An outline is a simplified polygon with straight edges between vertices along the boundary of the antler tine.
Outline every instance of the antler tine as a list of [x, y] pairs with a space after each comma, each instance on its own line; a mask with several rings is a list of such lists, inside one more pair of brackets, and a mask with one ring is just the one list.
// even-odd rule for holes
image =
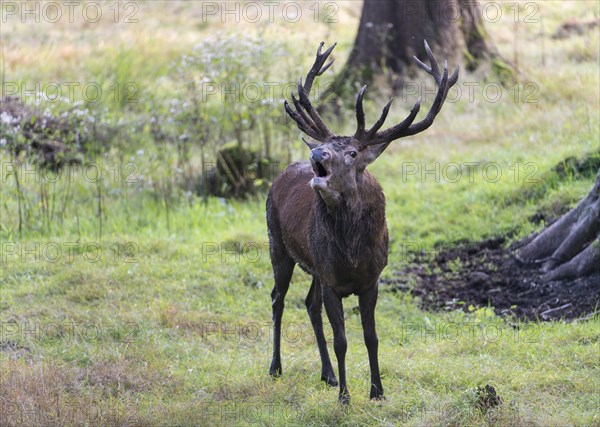
[[[357, 128], [354, 137], [359, 140], [369, 140], [374, 136], [384, 123], [386, 119], [393, 100], [393, 98], [390, 99], [383, 109], [380, 117], [370, 130], [365, 131], [365, 115], [363, 105], [364, 92], [365, 92], [367, 86], [366, 85], [362, 87], [357, 96], [356, 106]], [[418, 102], [420, 103], [420, 98]]]
[[312, 67], [307, 74], [305, 81], [304, 87], [307, 93], [310, 93], [314, 79], [318, 76], [322, 75], [333, 63], [335, 59], [333, 59], [328, 63], [324, 66], [323, 65], [337, 44], [336, 42], [323, 53], [321, 53], [322, 49], [324, 45], [324, 42], [321, 42], [317, 51], [316, 59]]
[[[425, 130], [431, 126], [442, 107], [450, 88], [457, 82], [459, 75], [459, 67], [456, 68], [453, 74], [449, 78], [447, 60], [444, 64], [443, 72], [441, 73], [437, 62], [426, 40], [424, 43], [426, 52], [430, 62], [431, 66], [425, 64], [417, 58], [413, 58], [420, 67], [434, 78], [438, 87], [438, 91], [435, 99], [425, 119], [415, 124], [413, 122], [420, 109], [420, 104], [421, 98], [417, 101], [408, 116], [399, 124], [381, 132], [377, 132], [369, 131], [360, 146], [364, 148], [370, 146], [390, 142], [396, 139], [416, 134]], [[384, 108], [383, 119], [387, 113]], [[386, 108], [389, 109], [389, 102]]]
[[393, 101], [392, 97], [384, 107], [381, 115], [379, 119], [367, 133], [365, 139], [369, 139], [373, 137], [381, 127], [384, 123], [386, 119]]
[[284, 107], [289, 116], [297, 123], [298, 128], [312, 138], [320, 141], [320, 136], [306, 123], [300, 114], [293, 110], [292, 110], [287, 101], [284, 101]]
[[324, 137], [328, 137], [332, 135], [332, 133], [327, 127], [322, 120], [320, 116], [309, 101], [308, 93], [303, 86], [301, 80], [298, 83], [299, 101], [301, 105], [311, 118], [316, 126], [320, 132]]
[[323, 142], [333, 135], [310, 102], [309, 95], [315, 78], [325, 72], [333, 63], [333, 59], [325, 65], [325, 62], [337, 44], [330, 46], [325, 52], [321, 52], [325, 42], [321, 42], [317, 51], [316, 60], [307, 75], [304, 84], [300, 78], [297, 87], [299, 99], [296, 99], [292, 93], [292, 98], [296, 111], [292, 110], [287, 102], [285, 104], [286, 111], [297, 124], [299, 129], [317, 141]]
[[302, 104], [309, 114], [320, 131], [330, 136], [331, 133], [318, 114], [314, 109], [310, 103], [309, 96], [315, 77], [322, 75], [333, 63], [334, 59], [323, 65], [337, 44], [335, 43], [322, 53], [324, 42], [322, 41], [319, 46], [314, 64], [307, 74], [304, 85], [302, 85], [301, 79], [298, 84], [298, 90], [300, 98]]
[[307, 141], [303, 136], [301, 139], [311, 150], [315, 148], [320, 144], [317, 143], [313, 143], [309, 141]]
[[362, 87], [357, 96], [356, 105], [357, 131], [356, 129], [355, 138], [359, 138], [363, 136], [365, 132], [365, 115], [363, 107], [363, 97], [367, 86], [366, 85]]
[[315, 133], [319, 133], [319, 129], [312, 119], [307, 115], [298, 99], [295, 97], [293, 93], [291, 93], [291, 97], [297, 112], [302, 118], [305, 124], [312, 129]]
[[[414, 105], [409, 114], [401, 123], [388, 130], [389, 132], [393, 129], [397, 131], [403, 130], [409, 127], [414, 121], [417, 115], [420, 110], [421, 104], [421, 96]], [[379, 137], [379, 134], [377, 133], [378, 129], [382, 126], [391, 104], [391, 99], [384, 109], [385, 116], [382, 114], [383, 121], [377, 123], [373, 128], [373, 130], [368, 132], [367, 138], [370, 139], [366, 144], [362, 144], [366, 147], [372, 145], [380, 144], [382, 142]]]
[[[421, 121], [407, 128], [399, 137], [408, 136], [421, 132], [430, 127], [441, 108], [447, 94], [447, 89], [443, 89], [447, 86], [448, 78], [448, 72], [445, 68], [442, 80], [442, 84], [441, 84], [433, 104], [424, 120]], [[390, 136], [394, 136], [393, 134]]]
[[[431, 68], [430, 69], [434, 76], [436, 76], [436, 81], [439, 85], [440, 81], [438, 79], [440, 75], [440, 73], [436, 58], [435, 57], [426, 40], [424, 40], [424, 48], [425, 46], [426, 53], [431, 64]], [[446, 67], [444, 68], [447, 68], [447, 61], [445, 61]]]

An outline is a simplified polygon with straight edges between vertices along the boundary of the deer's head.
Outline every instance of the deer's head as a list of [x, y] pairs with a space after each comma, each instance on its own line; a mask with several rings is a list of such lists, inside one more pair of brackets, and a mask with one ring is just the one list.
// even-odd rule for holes
[[357, 128], [354, 136], [339, 136], [332, 133], [325, 124], [309, 100], [309, 95], [314, 79], [325, 72], [332, 64], [333, 60], [324, 65], [336, 44], [322, 53], [323, 41], [319, 46], [316, 59], [303, 84], [301, 79], [298, 83], [299, 99], [291, 95], [295, 110], [285, 101], [285, 110], [297, 124], [299, 129], [315, 141], [304, 141], [311, 150], [310, 159], [315, 174], [311, 182], [312, 188], [319, 193], [329, 207], [334, 207], [345, 197], [351, 198], [355, 197], [363, 179], [363, 174], [367, 166], [378, 158], [393, 140], [419, 133], [430, 127], [445, 101], [449, 90], [458, 81], [459, 67], [449, 78], [447, 62], [441, 72], [436, 60], [425, 40], [425, 47], [431, 66], [428, 66], [415, 57], [416, 63], [435, 79], [438, 89], [436, 97], [427, 115], [421, 122], [413, 123], [420, 109], [420, 97], [415, 104], [408, 116], [400, 123], [384, 131], [380, 131], [388, 114], [392, 100], [386, 104], [379, 119], [370, 129], [366, 129], [363, 105], [363, 98], [366, 86], [362, 87], [357, 96], [356, 109]]

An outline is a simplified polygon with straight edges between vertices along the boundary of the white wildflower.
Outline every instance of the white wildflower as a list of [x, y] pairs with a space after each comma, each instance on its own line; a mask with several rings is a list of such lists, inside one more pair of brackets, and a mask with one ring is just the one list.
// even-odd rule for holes
[[16, 121], [10, 114], [4, 111], [0, 115], [0, 122], [3, 124], [9, 124], [9, 125], [13, 123], [13, 121]]

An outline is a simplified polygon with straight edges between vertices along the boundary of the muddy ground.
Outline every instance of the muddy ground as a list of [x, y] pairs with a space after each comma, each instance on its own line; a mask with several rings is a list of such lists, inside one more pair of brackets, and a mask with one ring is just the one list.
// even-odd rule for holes
[[431, 310], [450, 310], [461, 309], [468, 310], [469, 306], [478, 307], [493, 307], [496, 314], [525, 320], [571, 320], [579, 318], [590, 317], [600, 309], [600, 274], [568, 282], [556, 282], [544, 283], [540, 281], [541, 272], [537, 266], [522, 264], [515, 259], [514, 254], [520, 243], [507, 246], [507, 239], [501, 237], [476, 243], [462, 244], [441, 252], [428, 262], [415, 261], [402, 271], [398, 272], [397, 279], [388, 282], [393, 288], [402, 291], [407, 291], [420, 298], [423, 308]]

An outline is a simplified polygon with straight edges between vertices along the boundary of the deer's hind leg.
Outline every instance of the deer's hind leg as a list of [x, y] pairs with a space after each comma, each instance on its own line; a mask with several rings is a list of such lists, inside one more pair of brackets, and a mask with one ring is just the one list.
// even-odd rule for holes
[[273, 327], [273, 354], [269, 372], [272, 376], [276, 377], [281, 375], [282, 371], [280, 351], [281, 345], [281, 323], [284, 307], [284, 300], [287, 293], [295, 265], [294, 260], [290, 257], [285, 248], [281, 239], [272, 237], [270, 243], [270, 251], [271, 259], [274, 275], [274, 286], [271, 293], [272, 305]]
[[378, 359], [378, 337], [376, 331], [376, 326], [374, 313], [377, 301], [378, 291], [377, 284], [364, 294], [359, 295], [359, 304], [365, 344], [367, 346], [371, 375], [370, 398], [378, 400], [384, 399], [384, 394], [380, 374]]
[[305, 301], [306, 306], [315, 335], [318, 347], [322, 365], [321, 380], [332, 386], [337, 386], [338, 384], [330, 359], [323, 330], [322, 313], [322, 306], [323, 306], [321, 285], [317, 277], [313, 276], [311, 287]]

